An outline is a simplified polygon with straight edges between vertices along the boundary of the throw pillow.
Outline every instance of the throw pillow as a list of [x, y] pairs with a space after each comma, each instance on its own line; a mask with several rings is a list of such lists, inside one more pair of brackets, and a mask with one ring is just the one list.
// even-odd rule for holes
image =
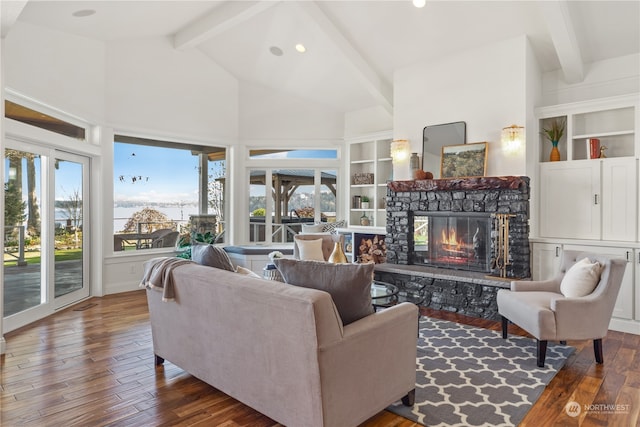
[[323, 230], [321, 230], [325, 232], [329, 232], [332, 234], [337, 234], [337, 228], [342, 228], [346, 227], [346, 220], [339, 220], [341, 221], [323, 223]]
[[320, 233], [324, 231], [324, 224], [304, 224], [303, 222], [301, 232], [302, 234], [315, 233]]
[[326, 291], [331, 295], [340, 316], [345, 326], [374, 312], [371, 299], [371, 285], [373, 278], [374, 264], [334, 264], [322, 262], [284, 259], [273, 260], [286, 283], [298, 286]]
[[261, 276], [251, 270], [241, 266], [237, 266], [236, 271], [237, 273], [248, 276], [258, 278], [262, 278]]
[[234, 272], [236, 271], [227, 253], [220, 247], [209, 245], [196, 244], [191, 247], [191, 259], [199, 264], [213, 267]]
[[300, 259], [302, 260], [306, 260], [325, 261], [322, 249], [322, 239], [306, 240], [300, 239], [296, 239], [295, 243], [298, 247]]
[[566, 297], [582, 297], [590, 294], [596, 287], [600, 279], [602, 268], [600, 262], [591, 262], [587, 257], [577, 262], [565, 273], [560, 286], [561, 293]]

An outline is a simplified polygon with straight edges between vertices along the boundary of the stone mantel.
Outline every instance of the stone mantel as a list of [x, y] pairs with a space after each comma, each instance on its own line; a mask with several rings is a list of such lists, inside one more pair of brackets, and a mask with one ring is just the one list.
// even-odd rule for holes
[[516, 176], [500, 176], [498, 177], [484, 177], [454, 178], [423, 180], [393, 181], [388, 182], [388, 188], [395, 192], [411, 192], [434, 191], [461, 191], [488, 190], [510, 189], [515, 190], [528, 187], [528, 177]]

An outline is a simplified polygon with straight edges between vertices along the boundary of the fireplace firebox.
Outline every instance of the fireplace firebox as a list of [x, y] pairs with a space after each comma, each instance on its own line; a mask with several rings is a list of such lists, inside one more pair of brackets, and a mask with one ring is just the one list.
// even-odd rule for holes
[[492, 248], [491, 229], [492, 219], [490, 215], [485, 213], [444, 213], [415, 211], [413, 216], [414, 228], [414, 241], [413, 264], [422, 264], [432, 266], [469, 271], [490, 272]]

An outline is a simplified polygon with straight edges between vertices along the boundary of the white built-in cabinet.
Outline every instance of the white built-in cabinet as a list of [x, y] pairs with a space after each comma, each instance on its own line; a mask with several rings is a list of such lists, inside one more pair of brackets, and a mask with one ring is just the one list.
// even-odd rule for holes
[[541, 163], [539, 168], [540, 196], [539, 204], [540, 220], [539, 228], [541, 237], [571, 238], [626, 241], [636, 241], [638, 221], [635, 215], [637, 207], [637, 159], [624, 157], [592, 160]]
[[551, 279], [558, 273], [560, 267], [560, 263], [562, 247], [560, 244], [550, 243], [533, 243], [531, 252], [532, 256], [531, 268], [532, 280], [541, 281]]
[[[626, 259], [628, 263], [610, 328], [640, 334], [640, 224], [639, 171], [640, 139], [637, 132], [640, 127], [639, 94], [539, 108], [535, 111], [538, 119], [540, 138], [534, 142], [537, 156], [536, 176], [532, 177], [532, 186], [538, 186], [533, 204], [536, 208], [537, 236], [531, 236], [532, 248], [531, 270], [533, 280], [543, 280], [553, 277], [559, 269], [562, 250], [583, 250]], [[554, 120], [565, 122], [566, 126], [565, 134], [557, 146], [562, 156], [560, 161], [550, 161], [551, 143], [543, 137], [542, 129], [550, 127]], [[590, 158], [588, 144], [590, 138], [598, 138], [607, 158]]]
[[[364, 136], [347, 140], [348, 152], [349, 190], [349, 198], [346, 202], [349, 227], [373, 227], [384, 228], [386, 224], [386, 205], [387, 181], [392, 180], [393, 168], [390, 150], [392, 139], [392, 132], [388, 131]], [[368, 181], [362, 182], [362, 177], [371, 177]], [[355, 180], [358, 175], [361, 180]]]

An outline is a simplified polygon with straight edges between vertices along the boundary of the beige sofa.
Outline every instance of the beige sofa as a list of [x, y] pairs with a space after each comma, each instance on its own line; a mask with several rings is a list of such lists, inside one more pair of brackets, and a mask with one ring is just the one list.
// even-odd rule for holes
[[195, 264], [178, 266], [173, 272], [175, 301], [162, 302], [162, 289], [147, 289], [156, 365], [166, 360], [280, 423], [290, 427], [323, 426], [345, 427], [358, 425], [400, 398], [406, 404], [413, 404], [416, 374], [416, 346], [418, 311], [416, 305], [404, 303], [366, 317], [344, 327], [328, 292], [289, 285]]

